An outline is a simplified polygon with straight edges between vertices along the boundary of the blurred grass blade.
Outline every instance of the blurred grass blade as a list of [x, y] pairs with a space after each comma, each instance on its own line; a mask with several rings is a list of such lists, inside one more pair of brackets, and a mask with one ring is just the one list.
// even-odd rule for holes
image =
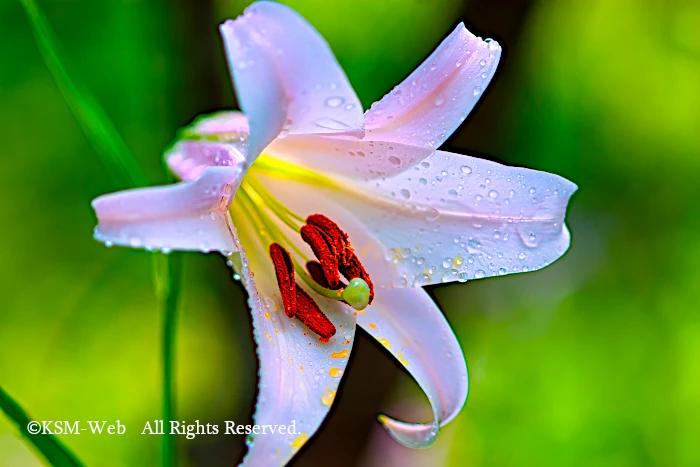
[[62, 63], [58, 52], [60, 45], [54, 33], [35, 0], [21, 0], [29, 19], [42, 57], [57, 86], [83, 130], [86, 136], [112, 177], [122, 186], [144, 186], [148, 184], [146, 176], [119, 133], [93, 95], [83, 86], [71, 79]]
[[[96, 99], [86, 88], [70, 78], [58, 54], [59, 42], [35, 0], [21, 0], [29, 18], [41, 54], [46, 65], [64, 98], [105, 167], [118, 184], [124, 187], [143, 186], [148, 185], [148, 179], [116, 128]], [[179, 294], [179, 280], [181, 268], [181, 257], [177, 255], [153, 255], [154, 285], [164, 320], [162, 341], [163, 351], [163, 416], [166, 426], [174, 417], [174, 362], [176, 307]], [[166, 435], [163, 440], [163, 466], [171, 466], [174, 462], [174, 438]], [[72, 464], [63, 463], [54, 465], [81, 465], [77, 462]]]
[[[163, 426], [170, 426], [170, 421], [176, 420], [175, 405], [176, 396], [174, 384], [175, 354], [176, 309], [179, 296], [179, 286], [182, 267], [182, 256], [179, 252], [168, 255], [154, 255], [154, 279], [158, 300], [161, 305], [162, 331], [163, 384], [162, 388], [163, 396]], [[162, 466], [167, 467], [175, 465], [175, 437], [166, 432], [162, 439]]]
[[32, 420], [14, 399], [13, 400], [0, 386], [0, 407], [11, 420], [16, 423], [21, 433], [43, 456], [53, 467], [82, 467], [83, 465], [71, 451], [52, 434], [30, 434], [27, 429], [28, 425]]

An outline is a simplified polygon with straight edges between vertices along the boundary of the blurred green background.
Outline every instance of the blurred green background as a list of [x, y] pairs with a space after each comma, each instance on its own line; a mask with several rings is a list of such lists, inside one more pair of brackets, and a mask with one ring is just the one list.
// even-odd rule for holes
[[[464, 2], [453, 0], [289, 0], [326, 37], [366, 107], [400, 81], [463, 19], [474, 33], [497, 39], [506, 48], [498, 74], [464, 126], [447, 143], [449, 149], [564, 175], [581, 187], [571, 202], [568, 219], [573, 235], [572, 249], [562, 260], [540, 272], [438, 287], [431, 290], [456, 330], [470, 366], [471, 390], [467, 406], [434, 448], [416, 454], [390, 443], [376, 428], [375, 415], [383, 410], [400, 417], [424, 413], [427, 405], [410, 378], [373, 341], [361, 335], [337, 404], [320, 432], [295, 461], [296, 466], [416, 465], [483, 466], [700, 466], [700, 208], [700, 2], [676, 0], [475, 0]], [[160, 319], [153, 291], [149, 253], [116, 248], [109, 251], [91, 238], [94, 219], [89, 203], [94, 196], [121, 189], [106, 173], [48, 73], [19, 1], [0, 2], [0, 133], [2, 137], [0, 260], [0, 384], [38, 420], [122, 420], [130, 429], [124, 437], [82, 435], [60, 437], [88, 466], [152, 466], [158, 463], [160, 439], [138, 434], [146, 420], [160, 419]], [[88, 84], [155, 183], [165, 181], [159, 154], [178, 128], [200, 113], [235, 106], [216, 25], [243, 10], [244, 1], [60, 0], [39, 2], [61, 42], [69, 74]], [[244, 295], [219, 256], [187, 254], [178, 331], [178, 410], [181, 420], [249, 422], [255, 394], [256, 363]], [[180, 467], [233, 465], [245, 450], [242, 437], [201, 436], [178, 444]], [[42, 465], [5, 417], [0, 415], [0, 467]]]

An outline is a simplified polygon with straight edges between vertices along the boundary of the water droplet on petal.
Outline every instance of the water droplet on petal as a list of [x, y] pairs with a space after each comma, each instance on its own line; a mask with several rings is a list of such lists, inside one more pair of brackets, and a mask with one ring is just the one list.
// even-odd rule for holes
[[447, 269], [451, 267], [453, 263], [453, 262], [452, 258], [448, 257], [447, 257], [445, 258], [444, 258], [442, 263], [443, 267], [443, 268]]
[[479, 63], [481, 67], [482, 67], [486, 66], [486, 62], [483, 58]]
[[334, 97], [330, 97], [325, 100], [325, 104], [329, 107], [334, 107], [332, 108], [338, 107], [343, 104], [345, 100], [341, 97], [336, 96]]
[[435, 106], [439, 106], [443, 105], [444, 101], [444, 96], [441, 94], [439, 94], [439, 95], [435, 97], [434, 104]]
[[409, 199], [411, 195], [409, 190], [407, 189], [401, 189], [400, 192], [401, 196], [405, 199]]
[[477, 279], [480, 279], [485, 277], [485, 271], [481, 270], [477, 270], [476, 272], [475, 270], [475, 275], [473, 276]]
[[429, 284], [430, 280], [429, 276], [425, 273], [421, 273], [416, 276], [414, 280], [414, 286], [419, 287], [421, 287]]
[[482, 92], [482, 88], [479, 86], [475, 86], [473, 90], [473, 94], [474, 96], [478, 96]]
[[494, 198], [492, 199], [498, 198], [499, 194], [498, 191], [494, 190], [490, 190], [488, 194], [490, 198]]
[[440, 215], [440, 212], [436, 209], [431, 207], [426, 210], [425, 215], [426, 220], [430, 221], [434, 221], [438, 219]]
[[471, 167], [467, 166], [468, 165], [464, 165], [460, 168], [463, 173], [468, 175], [472, 173], [472, 171]]
[[389, 160], [393, 165], [398, 166], [401, 164], [401, 160], [399, 157], [395, 156], [391, 156], [390, 155]]

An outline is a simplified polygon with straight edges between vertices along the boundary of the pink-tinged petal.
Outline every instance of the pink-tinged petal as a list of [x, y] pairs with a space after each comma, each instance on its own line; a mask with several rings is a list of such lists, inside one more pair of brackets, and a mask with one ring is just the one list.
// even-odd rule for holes
[[285, 314], [268, 251], [269, 243], [261, 238], [259, 229], [253, 224], [251, 214], [237, 197], [232, 206], [232, 214], [237, 226], [238, 246], [242, 258], [241, 275], [248, 292], [260, 367], [259, 391], [254, 420], [257, 425], [295, 425], [296, 433], [269, 433], [257, 435], [250, 445], [242, 465], [251, 467], [286, 464], [317, 430], [332, 405], [354, 341], [356, 319], [351, 308], [339, 302], [326, 299], [309, 292], [336, 327], [337, 332], [327, 343], [323, 343], [297, 319], [290, 319]]
[[433, 149], [393, 142], [342, 139], [316, 136], [289, 136], [274, 141], [266, 148], [265, 153], [272, 156], [315, 171], [331, 173], [347, 177], [374, 178], [390, 175], [412, 167], [432, 153]]
[[250, 174], [261, 179], [272, 193], [300, 215], [317, 212], [328, 215], [350, 234], [357, 253], [369, 272], [376, 287], [402, 288], [537, 270], [558, 259], [569, 248], [570, 236], [564, 220], [568, 200], [577, 188], [575, 184], [559, 176], [530, 169], [505, 166], [494, 162], [441, 151], [437, 151], [413, 168], [383, 179], [363, 180], [287, 171], [283, 164], [265, 160], [267, 168], [277, 167], [280, 173], [266, 169], [263, 175], [256, 166]]
[[171, 171], [181, 179], [186, 181], [198, 179], [206, 168], [214, 166], [233, 167], [242, 167], [245, 162], [247, 151], [248, 123], [246, 118], [241, 112], [219, 112], [209, 115], [199, 117], [190, 125], [182, 129], [179, 133], [179, 139], [166, 151], [164, 156], [167, 164]]
[[409, 447], [420, 448], [430, 446], [435, 440], [440, 428], [455, 418], [465, 403], [468, 391], [467, 367], [460, 345], [443, 314], [425, 291], [420, 288], [382, 290], [377, 292], [374, 302], [365, 312], [358, 315], [358, 324], [387, 348], [402, 365], [408, 370], [424, 391], [432, 406], [434, 417], [432, 423], [409, 423], [395, 420], [386, 416], [380, 416], [381, 423], [397, 441]]
[[232, 228], [228, 207], [240, 182], [240, 167], [210, 167], [205, 170], [199, 179], [167, 186], [127, 190], [98, 197], [92, 202], [98, 221], [94, 237], [109, 246], [118, 245], [140, 248], [164, 250], [180, 250], [219, 251], [228, 254], [236, 250], [233, 239]]
[[290, 8], [280, 4], [269, 2], [258, 2], [249, 7], [241, 17], [224, 22], [220, 27], [238, 100], [250, 123], [250, 152], [253, 158], [280, 134], [343, 134], [360, 138], [364, 135], [362, 106], [326, 42], [308, 22]]
[[568, 200], [578, 187], [560, 176], [529, 169], [505, 166], [494, 162], [442, 151], [438, 151], [414, 168], [381, 181], [357, 182], [357, 189], [375, 195], [371, 202], [355, 197], [345, 197], [342, 202], [357, 213], [358, 217], [387, 250], [389, 259], [396, 269], [399, 286], [417, 286], [537, 270], [550, 264], [566, 252], [570, 243], [570, 236], [564, 222]]
[[501, 48], [496, 41], [484, 41], [470, 33], [461, 23], [418, 68], [401, 83], [368, 110], [365, 116], [367, 139], [399, 142], [433, 148], [439, 147], [467, 117], [495, 73], [501, 54]]

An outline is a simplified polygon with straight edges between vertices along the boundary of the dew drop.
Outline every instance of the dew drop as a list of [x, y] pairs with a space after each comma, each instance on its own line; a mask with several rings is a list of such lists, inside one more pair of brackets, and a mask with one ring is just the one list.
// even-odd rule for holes
[[476, 96], [480, 95], [482, 91], [482, 88], [479, 86], [477, 86], [473, 88], [473, 95]]
[[490, 190], [488, 194], [490, 198], [497, 199], [499, 195], [498, 191], [494, 190]]
[[522, 253], [519, 253], [518, 257], [520, 260], [524, 260], [526, 258], [526, 254], [524, 252], [520, 252]]
[[429, 284], [430, 280], [429, 276], [424, 273], [422, 273], [417, 275], [414, 279], [414, 286], [419, 287], [421, 287]]
[[477, 279], [480, 279], [485, 277], [485, 271], [484, 271], [480, 269], [480, 270], [475, 271], [474, 277]]
[[405, 199], [409, 199], [411, 196], [410, 191], [407, 189], [401, 189], [400, 192], [401, 196]]
[[467, 166], [468, 165], [464, 165], [460, 168], [463, 173], [468, 175], [472, 173], [472, 171], [471, 167]]
[[481, 67], [482, 67], [486, 66], [486, 62], [483, 58], [479, 63]]
[[438, 219], [440, 215], [440, 212], [436, 209], [431, 207], [426, 210], [425, 215], [426, 220], [430, 221], [434, 221]]
[[452, 258], [448, 257], [447, 257], [443, 259], [442, 264], [443, 268], [447, 269], [451, 267], [453, 263], [453, 262]]
[[427, 184], [427, 180], [425, 178], [421, 178], [420, 177], [419, 182], [421, 185], [425, 185]]
[[393, 164], [394, 166], [398, 166], [401, 164], [401, 160], [399, 157], [395, 156], [390, 156], [389, 158], [389, 162]]
[[334, 107], [338, 107], [341, 105], [345, 102], [344, 98], [336, 96], [334, 97], [330, 97], [325, 100], [325, 104], [329, 107], [336, 108]]
[[444, 101], [444, 98], [442, 94], [440, 94], [435, 98], [434, 103], [435, 106], [439, 106], [443, 105]]
[[499, 268], [498, 273], [499, 275], [503, 275], [507, 274], [507, 272], [506, 268]]
[[456, 198], [458, 195], [457, 191], [453, 189], [451, 189], [448, 191], [448, 195], [453, 198]]

